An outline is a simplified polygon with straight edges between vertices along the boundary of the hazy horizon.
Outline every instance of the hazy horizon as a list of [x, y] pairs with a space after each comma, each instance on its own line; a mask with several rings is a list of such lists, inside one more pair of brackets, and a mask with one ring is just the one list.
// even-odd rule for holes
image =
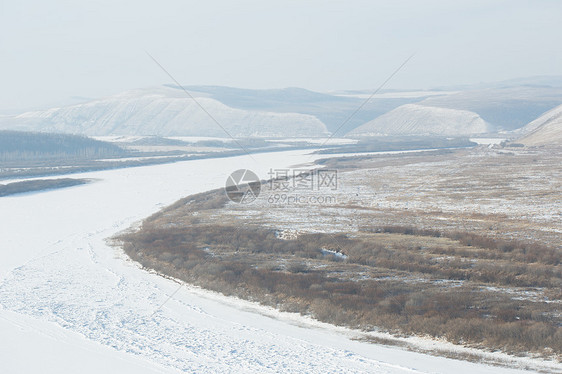
[[298, 87], [320, 92], [376, 88], [411, 55], [416, 54], [384, 88], [422, 89], [500, 81], [522, 77], [562, 75], [562, 51], [556, 47], [562, 38], [562, 26], [556, 18], [562, 11], [562, 3], [554, 1], [469, 1], [456, 2], [432, 1], [421, 3], [413, 1], [382, 2], [354, 1], [263, 2], [255, 1], [236, 2], [214, 1], [203, 3], [174, 1], [154, 8], [149, 2], [85, 2], [77, 5], [60, 0], [47, 4], [34, 0], [0, 4], [0, 47], [3, 63], [0, 114], [78, 102], [77, 97], [94, 98], [111, 95], [124, 90], [174, 83], [145, 53], [153, 55], [177, 80], [186, 85], [214, 85], [258, 89]]

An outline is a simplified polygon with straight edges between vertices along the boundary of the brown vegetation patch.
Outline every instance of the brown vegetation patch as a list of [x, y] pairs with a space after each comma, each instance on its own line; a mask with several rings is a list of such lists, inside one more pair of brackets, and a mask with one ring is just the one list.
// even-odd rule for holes
[[[124, 248], [128, 255], [146, 267], [228, 295], [234, 295], [290, 311], [311, 315], [324, 322], [364, 329], [383, 327], [389, 331], [443, 337], [452, 342], [477, 344], [509, 351], [531, 351], [549, 354], [562, 352], [562, 333], [557, 303], [539, 301], [523, 298], [515, 299], [509, 294], [488, 290], [487, 286], [519, 286], [534, 283], [560, 287], [560, 269], [547, 264], [537, 265], [536, 275], [518, 267], [532, 265], [521, 262], [508, 267], [504, 261], [481, 261], [480, 255], [486, 251], [503, 253], [501, 249], [467, 246], [448, 238], [409, 234], [369, 233], [352, 239], [342, 234], [304, 234], [293, 240], [277, 239], [273, 230], [256, 227], [239, 228], [228, 225], [190, 224], [185, 226], [162, 228], [146, 223], [141, 231], [123, 236]], [[328, 256], [321, 250], [329, 248], [344, 252], [347, 257], [343, 260], [335, 256]], [[463, 281], [452, 286], [447, 281], [453, 279]], [[448, 256], [446, 261], [436, 260], [444, 255]]]

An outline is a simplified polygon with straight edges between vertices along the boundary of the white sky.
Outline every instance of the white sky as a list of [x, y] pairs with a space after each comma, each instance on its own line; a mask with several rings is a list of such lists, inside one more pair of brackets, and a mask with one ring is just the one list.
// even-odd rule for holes
[[204, 84], [254, 88], [277, 88], [295, 86], [322, 91], [338, 89], [361, 89], [378, 87], [410, 54], [417, 54], [386, 87], [427, 88], [446, 85], [474, 83], [537, 75], [562, 75], [562, 1], [553, 0], [391, 1], [306, 1], [226, 0], [128, 1], [0, 0], [0, 112], [71, 103], [75, 97], [97, 97], [113, 94], [126, 89], [171, 83], [169, 79], [144, 52], [149, 52], [183, 84]]

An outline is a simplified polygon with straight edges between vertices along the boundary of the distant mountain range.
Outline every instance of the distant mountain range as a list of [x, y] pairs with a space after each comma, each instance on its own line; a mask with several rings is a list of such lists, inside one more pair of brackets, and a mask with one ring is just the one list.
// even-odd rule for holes
[[339, 94], [319, 93], [300, 88], [293, 88], [258, 90], [211, 86], [187, 86], [186, 89], [199, 95], [210, 97], [234, 108], [256, 111], [268, 111], [280, 113], [299, 113], [311, 115], [323, 122], [331, 133], [337, 132], [336, 136], [342, 136], [351, 130], [401, 105], [418, 101], [428, 96], [411, 98], [400, 94], [392, 97], [378, 97], [371, 100], [358, 112], [351, 116], [366, 100], [362, 95], [350, 95], [346, 93]]
[[68, 133], [91, 135], [138, 135], [183, 136], [244, 137], [321, 137], [331, 133], [338, 137], [346, 135], [361, 136], [390, 134], [395, 135], [427, 135], [460, 136], [498, 132], [511, 133], [562, 103], [562, 77], [537, 77], [516, 79], [497, 83], [445, 88], [434, 90], [388, 90], [376, 94], [366, 101], [373, 93], [367, 90], [320, 93], [298, 88], [260, 90], [213, 86], [185, 86], [196, 99], [197, 103], [177, 86], [167, 86], [133, 90], [105, 98], [69, 106], [0, 117], [0, 129]]

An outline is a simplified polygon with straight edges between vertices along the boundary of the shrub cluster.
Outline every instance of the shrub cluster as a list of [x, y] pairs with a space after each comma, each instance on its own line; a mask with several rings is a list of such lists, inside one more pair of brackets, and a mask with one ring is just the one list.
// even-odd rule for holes
[[[461, 233], [447, 234], [410, 228], [385, 228], [372, 231], [399, 233], [403, 240], [393, 242], [372, 240], [378, 235], [370, 233], [352, 238], [342, 234], [304, 234], [292, 240], [279, 240], [273, 230], [252, 226], [238, 227], [214, 224], [162, 225], [176, 208], [187, 205], [216, 206], [222, 199], [217, 191], [213, 198], [193, 197], [180, 202], [144, 224], [142, 231], [122, 236], [126, 254], [146, 267], [228, 295], [234, 295], [290, 311], [311, 315], [322, 321], [357, 328], [381, 327], [396, 332], [443, 337], [453, 342], [474, 344], [506, 350], [562, 354], [562, 330], [555, 305], [523, 299], [516, 300], [509, 294], [487, 290], [485, 286], [530, 284], [534, 282], [560, 286], [560, 269], [541, 256], [541, 263], [511, 263], [511, 268], [501, 261], [465, 261], [470, 256], [476, 260], [484, 250], [505, 254], [519, 253], [521, 246], [516, 242], [506, 251], [501, 243]], [[415, 242], [423, 236], [456, 238], [459, 247], [485, 246], [466, 253], [456, 253], [457, 249], [422, 248]], [[431, 279], [459, 279], [467, 281], [459, 287], [446, 287]], [[347, 257], [342, 262], [321, 249], [343, 252]], [[444, 253], [453, 258], [446, 262], [436, 262]], [[417, 276], [426, 281], [414, 281]], [[530, 257], [520, 256], [522, 262]]]

